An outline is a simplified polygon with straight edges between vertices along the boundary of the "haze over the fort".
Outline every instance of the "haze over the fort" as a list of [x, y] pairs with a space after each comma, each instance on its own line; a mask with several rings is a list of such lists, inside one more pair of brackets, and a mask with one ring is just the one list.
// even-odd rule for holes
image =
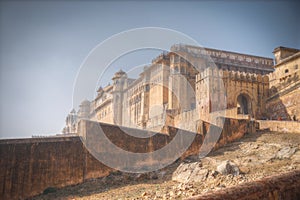
[[[113, 35], [126, 30], [139, 27], [160, 27], [173, 29], [186, 34], [194, 39], [203, 46], [213, 48], [273, 58], [272, 50], [278, 46], [284, 46], [300, 48], [299, 5], [296, 1], [247, 1], [243, 2], [233, 1], [226, 3], [222, 1], [178, 1], [174, 2], [168, 1], [161, 2], [155, 1], [144, 2], [132, 1], [125, 2], [93, 1], [66, 1], [42, 2], [32, 1], [26, 2], [10, 1], [1, 1], [0, 6], [0, 100], [0, 138], [29, 137], [33, 135], [43, 135], [59, 133], [63, 127], [66, 114], [72, 109], [72, 98], [73, 84], [80, 66], [90, 51], [101, 42]], [[107, 85], [115, 71], [149, 63], [160, 51], [147, 50], [126, 55], [113, 63], [114, 71], [109, 72], [101, 82], [102, 85]]]

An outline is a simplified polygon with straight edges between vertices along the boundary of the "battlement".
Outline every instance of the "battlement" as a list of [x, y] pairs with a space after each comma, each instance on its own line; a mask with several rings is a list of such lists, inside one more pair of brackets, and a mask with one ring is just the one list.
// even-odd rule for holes
[[169, 54], [166, 52], [161, 53], [159, 56], [158, 56], [152, 60], [152, 64], [157, 64], [164, 60], [168, 60], [169, 58]]
[[238, 81], [251, 82], [258, 82], [267, 83], [269, 82], [269, 78], [267, 75], [263, 75], [254, 73], [249, 73], [237, 71], [231, 71], [214, 68], [208, 68], [201, 72], [196, 75], [196, 82], [198, 82], [210, 76], [211, 77], [219, 77], [223, 79], [230, 79]]
[[260, 69], [273, 69], [273, 59], [269, 58], [239, 53], [222, 50], [220, 50], [209, 48], [205, 48], [197, 46], [186, 45], [180, 44], [176, 44], [171, 47], [171, 51], [174, 52], [186, 52], [194, 57], [200, 57], [208, 59], [216, 63], [222, 64], [237, 65], [250, 67], [254, 67]]

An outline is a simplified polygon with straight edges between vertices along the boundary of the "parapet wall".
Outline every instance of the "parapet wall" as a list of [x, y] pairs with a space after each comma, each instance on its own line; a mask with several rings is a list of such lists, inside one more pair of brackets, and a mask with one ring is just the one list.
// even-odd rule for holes
[[196, 82], [197, 82], [209, 76], [219, 77], [225, 79], [229, 79], [237, 81], [251, 82], [249, 83], [256, 82], [263, 83], [267, 84], [269, 81], [269, 77], [266, 75], [262, 75], [254, 73], [249, 73], [237, 71], [230, 71], [221, 69], [213, 68], [208, 68], [203, 71], [197, 74], [196, 77]]
[[214, 62], [218, 62], [226, 60], [227, 62], [231, 64], [235, 64], [246, 65], [255, 67], [259, 66], [263, 66], [265, 68], [271, 68], [273, 65], [273, 59], [243, 54], [232, 52], [227, 51], [208, 48], [203, 48], [196, 46], [178, 44], [171, 46], [171, 51], [176, 52], [186, 52], [194, 56], [195, 57], [205, 57], [210, 56]]
[[294, 121], [285, 121], [267, 120], [257, 120], [257, 121], [259, 124], [259, 129], [268, 129], [271, 131], [287, 132], [292, 133], [300, 133], [300, 122]]
[[177, 127], [184, 130], [188, 130], [193, 132], [197, 132], [197, 128], [196, 125], [199, 118], [198, 110], [196, 109], [192, 110], [186, 112], [183, 112], [175, 116], [174, 120], [174, 124], [176, 128]]
[[[97, 160], [90, 154], [81, 141], [80, 137], [55, 137], [51, 138], [38, 138], [24, 139], [0, 140], [0, 199], [24, 199], [41, 193], [47, 188], [52, 187], [59, 188], [70, 185], [82, 183], [87, 179], [103, 177], [109, 175], [113, 170]], [[190, 132], [177, 129], [173, 127], [168, 128], [169, 135], [129, 128], [122, 127], [90, 121], [81, 121], [79, 126], [81, 131], [82, 139], [86, 138], [90, 138], [89, 142], [100, 142], [94, 150], [107, 158], [114, 160], [117, 152], [110, 151], [106, 146], [105, 142], [97, 140], [97, 137], [93, 140], [97, 132], [100, 125], [106, 136], [109, 140], [117, 146], [127, 151], [143, 153], [154, 152], [173, 142], [173, 146], [164, 154], [159, 155], [162, 161], [177, 152], [178, 145], [185, 142], [187, 138], [193, 138], [191, 145], [186, 150], [183, 154], [178, 154], [178, 158], [184, 158], [190, 155], [198, 154], [204, 137], [212, 127], [219, 128], [204, 122], [200, 122], [202, 134], [197, 134]], [[217, 148], [233, 140], [240, 138], [251, 129], [248, 120], [225, 119], [224, 127], [220, 138], [218, 142], [213, 148]], [[136, 163], [125, 158], [124, 163], [130, 167]], [[178, 143], [174, 142], [174, 137], [179, 137]], [[150, 163], [138, 163], [146, 166]]]

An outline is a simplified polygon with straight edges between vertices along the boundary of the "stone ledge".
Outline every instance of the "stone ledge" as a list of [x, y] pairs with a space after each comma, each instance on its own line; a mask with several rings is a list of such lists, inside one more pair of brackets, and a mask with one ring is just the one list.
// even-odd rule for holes
[[8, 139], [4, 139], [0, 140], [0, 144], [18, 144], [35, 143], [44, 143], [53, 142], [70, 141], [76, 141], [80, 139], [80, 137], [78, 136], [64, 136], [60, 137], [50, 137], [32, 138]]

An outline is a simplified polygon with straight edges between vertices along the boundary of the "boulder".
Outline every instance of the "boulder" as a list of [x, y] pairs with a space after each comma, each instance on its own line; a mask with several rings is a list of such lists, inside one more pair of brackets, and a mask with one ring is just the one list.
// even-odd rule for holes
[[173, 181], [175, 181], [183, 183], [196, 182], [200, 182], [206, 180], [208, 173], [208, 169], [206, 169], [202, 168], [202, 163], [200, 162], [193, 162], [191, 163], [181, 163], [178, 167], [173, 173], [172, 178]]
[[236, 176], [240, 174], [240, 171], [238, 166], [233, 162], [229, 160], [225, 160], [227, 161], [223, 161], [222, 163], [218, 165], [216, 171], [217, 171], [222, 174], [225, 175], [233, 174], [231, 175]]
[[289, 158], [296, 152], [297, 148], [298, 147], [292, 147], [286, 146], [288, 147], [284, 147], [279, 150], [276, 155], [275, 158], [280, 159], [285, 159]]

